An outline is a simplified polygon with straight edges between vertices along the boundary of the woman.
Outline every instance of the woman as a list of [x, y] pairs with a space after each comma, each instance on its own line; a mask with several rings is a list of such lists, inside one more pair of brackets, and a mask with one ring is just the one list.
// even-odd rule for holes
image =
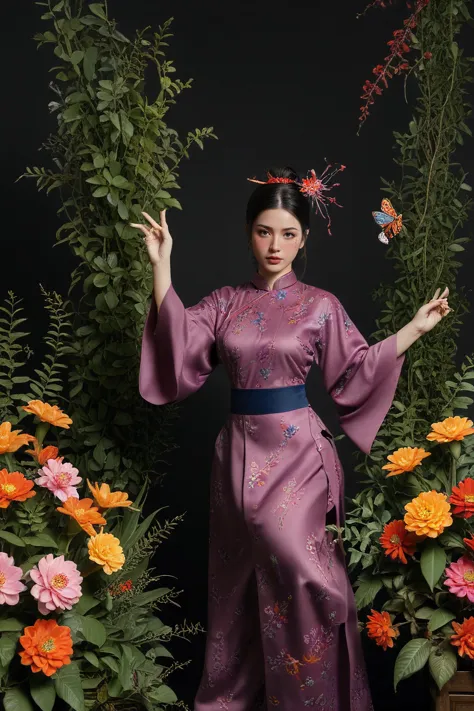
[[248, 203], [246, 218], [248, 239], [259, 268], [251, 280], [237, 287], [220, 287], [191, 308], [185, 308], [171, 285], [170, 258], [172, 243], [164, 212], [160, 213], [161, 226], [144, 212], [148, 225], [135, 224], [143, 233], [154, 275], [154, 296], [143, 335], [139, 388], [143, 399], [157, 405], [181, 400], [199, 388], [220, 361], [226, 367], [232, 384], [230, 416], [217, 437], [211, 482], [208, 632], [204, 671], [195, 702], [195, 711], [253, 711], [259, 691], [265, 688], [266, 709], [279, 706], [282, 711], [300, 711], [310, 708], [339, 711], [367, 711], [372, 708], [361, 647], [353, 592], [347, 576], [343, 549], [324, 528], [332, 513], [338, 526], [343, 522], [343, 477], [333, 437], [305, 399], [304, 383], [313, 361], [321, 367], [326, 387], [339, 408], [341, 427], [361, 450], [367, 453], [392, 402], [407, 348], [421, 335], [432, 329], [449, 310], [446, 290], [423, 307], [399, 332], [369, 347], [334, 294], [298, 281], [292, 267], [294, 259], [305, 247], [309, 232], [310, 203], [298, 186], [300, 180], [291, 168], [269, 171], [267, 182], [256, 188]]

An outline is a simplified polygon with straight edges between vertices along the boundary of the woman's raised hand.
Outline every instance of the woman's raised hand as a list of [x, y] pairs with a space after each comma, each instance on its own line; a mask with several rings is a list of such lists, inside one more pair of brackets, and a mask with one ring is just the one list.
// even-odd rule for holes
[[149, 224], [144, 224], [130, 223], [130, 226], [137, 228], [143, 232], [143, 239], [147, 248], [150, 261], [153, 266], [165, 264], [169, 262], [172, 248], [172, 238], [166, 220], [166, 209], [159, 212], [161, 225], [156, 222], [147, 212], [141, 212]]

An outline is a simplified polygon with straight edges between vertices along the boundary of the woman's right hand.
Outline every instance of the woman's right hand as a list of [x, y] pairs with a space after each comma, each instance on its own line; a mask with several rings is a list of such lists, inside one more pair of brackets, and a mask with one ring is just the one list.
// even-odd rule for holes
[[141, 212], [149, 224], [144, 224], [130, 223], [131, 226], [141, 230], [144, 234], [143, 239], [147, 248], [148, 254], [150, 261], [153, 266], [162, 265], [169, 263], [172, 247], [172, 238], [166, 220], [166, 209], [160, 212], [160, 217], [161, 225], [156, 222], [147, 212]]

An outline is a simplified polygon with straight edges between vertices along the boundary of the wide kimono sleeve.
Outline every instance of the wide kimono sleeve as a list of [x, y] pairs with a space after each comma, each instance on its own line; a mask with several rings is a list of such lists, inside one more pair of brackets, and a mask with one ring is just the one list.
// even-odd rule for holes
[[402, 366], [405, 359], [404, 354], [397, 356], [397, 338], [396, 333], [369, 347], [367, 342], [351, 321], [340, 301], [332, 294], [328, 293], [322, 301], [319, 317], [320, 330], [316, 345], [325, 386], [337, 406], [342, 429], [363, 452], [369, 454], [376, 435], [393, 401]]
[[182, 400], [200, 388], [218, 363], [215, 338], [217, 311], [214, 292], [193, 306], [186, 308], [171, 284], [158, 310], [153, 296], [143, 331], [139, 377], [139, 390], [142, 397], [152, 404], [159, 405]]

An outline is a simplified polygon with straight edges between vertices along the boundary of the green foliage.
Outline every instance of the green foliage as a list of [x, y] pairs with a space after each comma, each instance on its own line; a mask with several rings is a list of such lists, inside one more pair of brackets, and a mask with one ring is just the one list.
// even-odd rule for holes
[[[118, 486], [136, 491], [144, 476], [157, 475], [154, 465], [172, 445], [167, 431], [176, 408], [149, 408], [138, 394], [138, 363], [141, 337], [152, 281], [148, 257], [138, 232], [129, 226], [129, 221], [141, 221], [143, 209], [159, 220], [159, 210], [182, 206], [171, 193], [179, 189], [177, 173], [180, 162], [188, 156], [194, 143], [202, 149], [204, 138], [216, 138], [211, 128], [190, 130], [183, 142], [164, 119], [179, 95], [193, 83], [175, 78], [173, 62], [166, 58], [171, 20], [167, 20], [157, 32], [141, 31], [131, 40], [121, 34], [101, 3], [85, 4], [68, 1], [39, 3], [48, 7], [42, 19], [52, 28], [35, 36], [38, 46], [51, 45], [56, 61], [52, 86], [56, 97], [48, 107], [57, 116], [58, 130], [43, 146], [55, 167], [51, 170], [44, 167], [28, 168], [25, 175], [36, 179], [39, 189], [60, 190], [62, 223], [57, 232], [57, 243], [68, 243], [78, 260], [70, 289], [80, 285], [83, 291], [77, 310], [70, 353], [71, 370], [68, 412], [74, 421], [67, 444], [76, 453], [76, 463], [87, 475], [115, 481]], [[159, 82], [159, 93], [152, 101], [147, 97], [144, 76], [149, 64], [155, 69]]]
[[[19, 665], [17, 654], [23, 629], [40, 617], [29, 590], [22, 592], [13, 617], [11, 608], [0, 612], [0, 691], [5, 709], [27, 711], [34, 705], [44, 711], [65, 707], [77, 711], [111, 708], [158, 711], [168, 705], [185, 708], [168, 685], [170, 675], [188, 663], [175, 661], [165, 644], [203, 631], [199, 624], [179, 623], [170, 628], [157, 615], [166, 604], [175, 604], [179, 591], [162, 585], [162, 578], [150, 566], [151, 558], [184, 517], [180, 515], [158, 522], [159, 510], [142, 517], [148, 489], [162, 473], [154, 469], [173, 446], [168, 429], [178, 410], [174, 407], [150, 408], [138, 394], [138, 368], [141, 338], [152, 281], [149, 261], [140, 238], [127, 222], [140, 220], [143, 209], [157, 218], [162, 208], [182, 208], [172, 193], [179, 189], [177, 169], [194, 144], [203, 149], [203, 139], [216, 138], [211, 128], [196, 129], [183, 139], [165, 122], [166, 112], [192, 83], [173, 78], [176, 69], [166, 55], [171, 19], [155, 32], [141, 31], [131, 40], [119, 32], [104, 3], [49, 0], [41, 3], [48, 29], [35, 37], [38, 47], [49, 44], [54, 54], [51, 110], [57, 117], [57, 130], [42, 146], [52, 166], [28, 168], [23, 177], [33, 178], [41, 191], [59, 190], [61, 224], [56, 234], [57, 244], [68, 244], [77, 259], [67, 303], [42, 289], [50, 322], [43, 342], [46, 354], [40, 364], [25, 341], [21, 303], [12, 292], [0, 310], [0, 424], [7, 423], [26, 433], [24, 404], [34, 399], [60, 406], [73, 420], [70, 429], [53, 430], [44, 421], [36, 425], [36, 446], [58, 446], [61, 456], [70, 458], [84, 479], [106, 481], [136, 497], [132, 508], [107, 510], [106, 530], [119, 538], [126, 559], [122, 568], [109, 576], [89, 560], [84, 532], [56, 510], [58, 503], [48, 490], [35, 488], [35, 497], [0, 508], [0, 547], [27, 574], [47, 553], [74, 561], [83, 576], [82, 597], [71, 609], [52, 613], [59, 624], [70, 628], [73, 642], [73, 661], [49, 678]], [[38, 462], [19, 450], [0, 453], [0, 469], [21, 472], [28, 480], [37, 476]], [[147, 97], [144, 76], [150, 64], [156, 71], [160, 90], [154, 101]]]
[[[463, 599], [452, 595], [445, 584], [445, 568], [467, 552], [462, 539], [474, 534], [472, 519], [453, 516], [453, 521], [436, 540], [419, 536], [413, 557], [407, 554], [407, 563], [388, 557], [379, 541], [387, 522], [404, 519], [407, 504], [422, 493], [433, 491], [449, 496], [459, 482], [474, 475], [474, 436], [445, 445], [426, 440], [432, 424], [453, 416], [464, 417], [474, 398], [474, 359], [468, 355], [458, 368], [456, 361], [457, 338], [468, 303], [462, 288], [456, 289], [456, 280], [464, 245], [471, 239], [464, 231], [472, 205], [471, 188], [455, 153], [472, 131], [466, 123], [472, 111], [465, 98], [471, 80], [470, 59], [456, 42], [460, 32], [469, 19], [468, 3], [463, 0], [431, 0], [419, 17], [412, 45], [419, 58], [413, 69], [417, 89], [413, 100], [413, 116], [406, 133], [394, 132], [400, 178], [396, 183], [382, 179], [384, 193], [403, 216], [403, 231], [388, 244], [387, 257], [393, 261], [396, 277], [393, 283], [380, 285], [373, 297], [384, 304], [373, 337], [378, 341], [401, 329], [422, 304], [431, 299], [437, 287], [450, 289], [449, 303], [453, 311], [434, 329], [409, 348], [393, 405], [384, 421], [369, 456], [361, 456], [355, 470], [363, 473], [366, 486], [353, 500], [346, 519], [344, 536], [350, 555], [349, 568], [355, 579], [358, 609], [374, 605], [398, 618], [396, 625], [408, 624], [412, 638], [400, 651], [395, 666], [395, 685], [426, 665], [440, 689], [457, 669], [457, 655], [450, 643], [453, 619], [462, 622], [466, 609]], [[420, 447], [430, 451], [430, 456], [412, 471], [388, 477], [382, 468], [395, 450], [405, 447]]]

